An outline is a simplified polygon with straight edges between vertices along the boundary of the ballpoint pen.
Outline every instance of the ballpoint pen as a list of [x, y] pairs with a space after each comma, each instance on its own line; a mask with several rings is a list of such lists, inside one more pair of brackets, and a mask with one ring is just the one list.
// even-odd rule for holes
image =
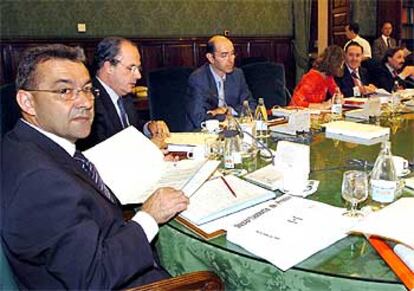
[[223, 176], [220, 176], [221, 179], [226, 186], [235, 198], [237, 198], [237, 196], [233, 189], [232, 189]]

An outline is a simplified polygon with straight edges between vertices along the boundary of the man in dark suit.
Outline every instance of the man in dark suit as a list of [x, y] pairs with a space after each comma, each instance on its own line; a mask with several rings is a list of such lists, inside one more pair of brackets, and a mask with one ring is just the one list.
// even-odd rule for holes
[[85, 139], [79, 141], [78, 146], [83, 149], [93, 146], [117, 133], [126, 127], [132, 125], [142, 131], [159, 146], [162, 147], [163, 141], [169, 134], [169, 130], [164, 121], [151, 121], [147, 123], [139, 118], [133, 103], [134, 98], [131, 94], [132, 90], [136, 85], [137, 80], [141, 79], [141, 58], [137, 46], [133, 43], [126, 39], [118, 37], [109, 37], [104, 39], [98, 44], [94, 59], [94, 66], [96, 70], [96, 75], [93, 79], [93, 86], [100, 90], [100, 97], [95, 99], [95, 118], [92, 127], [91, 134]]
[[404, 49], [396, 47], [398, 48], [392, 48], [387, 50], [382, 61], [382, 64], [376, 69], [375, 74], [375, 78], [373, 81], [376, 86], [384, 89], [390, 92], [392, 91], [396, 81], [397, 81], [400, 88], [414, 88], [414, 66], [404, 66], [405, 61], [405, 57]]
[[169, 276], [155, 262], [150, 243], [158, 231], [158, 223], [166, 222], [178, 212], [186, 208], [188, 201], [182, 192], [169, 188], [161, 188], [151, 195], [136, 215], [130, 221], [124, 221], [118, 200], [106, 186], [91, 163], [75, 149], [75, 140], [88, 136], [94, 114], [94, 89], [88, 72], [83, 63], [84, 57], [82, 49], [60, 45], [31, 48], [24, 54], [18, 69], [16, 84], [16, 98], [23, 116], [3, 140], [1, 165], [3, 170], [1, 210], [2, 216], [2, 244], [20, 287], [24, 289], [52, 289], [56, 290], [71, 289], [118, 289], [147, 283]]
[[345, 48], [345, 66], [344, 73], [342, 77], [336, 77], [335, 80], [341, 91], [345, 97], [357, 96], [357, 97], [370, 94], [375, 92], [376, 86], [369, 84], [370, 80], [367, 70], [361, 66], [363, 55], [363, 47], [359, 43], [351, 41]]
[[381, 62], [384, 56], [387, 49], [391, 48], [395, 48], [397, 45], [396, 40], [393, 38], [391, 36], [393, 29], [392, 23], [390, 22], [384, 22], [382, 25], [381, 29], [382, 35], [373, 42], [373, 59], [379, 63]]
[[210, 118], [214, 118], [223, 119], [227, 111], [230, 110], [231, 114], [236, 115], [241, 112], [243, 100], [248, 100], [251, 107], [255, 107], [255, 103], [249, 90], [242, 70], [234, 67], [235, 55], [234, 47], [231, 41], [227, 38], [223, 36], [214, 36], [207, 42], [207, 50], [206, 57], [208, 62], [193, 72], [190, 76], [188, 82], [187, 106], [186, 110], [193, 129], [198, 129], [203, 121]]

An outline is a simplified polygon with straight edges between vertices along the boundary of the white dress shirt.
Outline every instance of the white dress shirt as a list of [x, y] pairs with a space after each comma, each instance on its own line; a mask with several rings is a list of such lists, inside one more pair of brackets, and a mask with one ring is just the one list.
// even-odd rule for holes
[[[149, 242], [151, 242], [155, 236], [158, 232], [159, 228], [157, 223], [153, 217], [149, 214], [143, 211], [138, 211], [132, 219], [135, 222], [139, 224], [142, 228]], [[60, 146], [73, 158], [76, 150], [75, 144], [71, 142], [64, 138], [58, 136], [52, 133], [46, 131], [28, 122], [23, 119], [20, 119], [24, 122], [54, 142]]]
[[231, 112], [233, 116], [237, 116], [238, 114], [232, 107], [227, 105], [225, 100], [224, 83], [226, 79], [226, 74], [222, 77], [217, 74], [214, 70], [211, 64], [210, 63], [209, 67], [212, 74], [214, 78], [216, 85], [216, 86], [218, 93], [218, 107], [226, 107], [231, 110]]

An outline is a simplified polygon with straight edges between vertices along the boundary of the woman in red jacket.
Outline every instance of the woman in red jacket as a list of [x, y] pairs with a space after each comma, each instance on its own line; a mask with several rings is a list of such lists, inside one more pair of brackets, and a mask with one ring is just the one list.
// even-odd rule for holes
[[340, 77], [343, 75], [344, 53], [341, 47], [335, 45], [331, 45], [321, 54], [315, 62], [312, 69], [302, 77], [295, 89], [291, 100], [290, 105], [297, 106], [307, 107], [315, 109], [329, 109], [331, 106], [331, 102], [330, 98], [334, 93], [337, 86], [334, 80], [334, 77]]

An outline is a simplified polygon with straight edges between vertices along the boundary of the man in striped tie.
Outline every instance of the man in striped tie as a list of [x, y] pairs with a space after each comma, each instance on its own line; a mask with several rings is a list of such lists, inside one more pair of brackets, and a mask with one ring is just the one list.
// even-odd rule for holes
[[109, 37], [104, 39], [98, 44], [94, 59], [94, 69], [96, 74], [92, 81], [93, 85], [100, 90], [100, 96], [95, 101], [95, 118], [92, 127], [91, 134], [85, 139], [78, 141], [78, 146], [82, 149], [86, 149], [95, 145], [103, 141], [127, 127], [132, 125], [140, 130], [156, 144], [161, 148], [165, 146], [164, 139], [169, 136], [169, 129], [165, 122], [160, 120], [146, 122], [139, 117], [133, 102], [134, 98], [131, 93], [137, 82], [142, 77], [141, 72], [141, 57], [137, 45], [126, 39], [118, 37]]
[[158, 224], [166, 222], [187, 207], [188, 200], [182, 192], [169, 188], [159, 188], [144, 202], [140, 210], [128, 221], [124, 220], [119, 202], [103, 182], [93, 164], [77, 151], [75, 145], [76, 140], [89, 135], [94, 114], [94, 100], [99, 91], [92, 86], [92, 81], [84, 64], [85, 58], [82, 50], [61, 45], [49, 45], [29, 49], [22, 57], [18, 70], [16, 84], [17, 91], [16, 100], [20, 107], [23, 118], [17, 122], [15, 128], [6, 135], [2, 141], [2, 193], [1, 201], [2, 225], [2, 245], [20, 289], [85, 290], [89, 289], [102, 290], [122, 289], [147, 283], [166, 278], [168, 274], [161, 268], [154, 257], [151, 243], [158, 231]]

